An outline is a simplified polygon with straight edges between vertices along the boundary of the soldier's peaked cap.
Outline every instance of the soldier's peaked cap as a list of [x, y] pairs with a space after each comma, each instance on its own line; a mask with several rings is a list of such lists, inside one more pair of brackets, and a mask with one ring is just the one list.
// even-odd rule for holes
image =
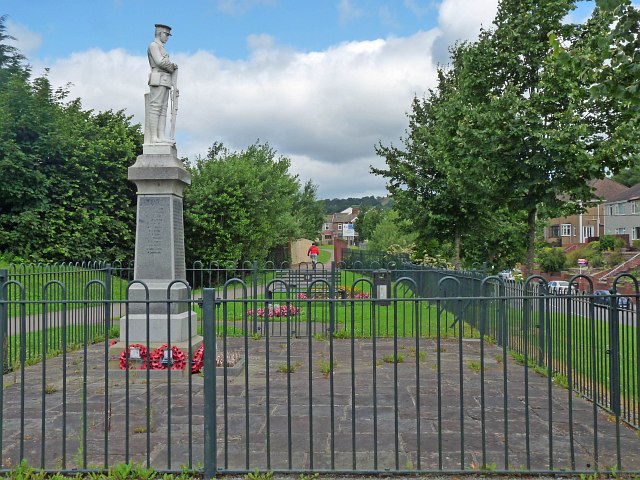
[[171, 27], [168, 26], [163, 24], [155, 24], [156, 33], [157, 32], [164, 32], [170, 35], [171, 35]]

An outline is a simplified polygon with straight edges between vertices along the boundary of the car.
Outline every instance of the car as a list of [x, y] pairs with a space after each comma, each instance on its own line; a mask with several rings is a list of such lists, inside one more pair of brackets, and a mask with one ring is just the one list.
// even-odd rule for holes
[[[607, 290], [594, 290], [594, 303], [601, 306], [605, 307], [610, 305], [611, 301], [611, 293]], [[632, 302], [630, 298], [622, 296], [617, 297], [617, 307], [620, 309], [630, 309], [632, 306]]]
[[501, 278], [505, 280], [522, 280], [522, 273], [520, 269], [513, 269], [511, 270], [504, 270], [499, 272], [498, 275]]
[[514, 280], [514, 278], [511, 270], [504, 270], [500, 272], [499, 272], [498, 276], [503, 279], [506, 280]]
[[549, 293], [557, 295], [560, 294], [567, 294], [571, 293], [575, 294], [576, 290], [575, 285], [571, 287], [569, 281], [555, 280], [548, 283], [548, 289]]

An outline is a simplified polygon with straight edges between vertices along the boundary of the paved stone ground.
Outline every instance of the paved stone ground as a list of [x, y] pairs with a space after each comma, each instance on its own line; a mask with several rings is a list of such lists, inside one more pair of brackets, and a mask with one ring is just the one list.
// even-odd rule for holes
[[[395, 349], [392, 339], [365, 339], [328, 341], [274, 337], [259, 340], [247, 339], [229, 338], [228, 349], [238, 349], [249, 360], [238, 376], [217, 375], [217, 457], [219, 469], [226, 472], [253, 470], [384, 471], [406, 470], [457, 471], [477, 468], [484, 463], [497, 470], [530, 471], [603, 469], [616, 464], [616, 425], [611, 416], [594, 411], [592, 403], [572, 395], [572, 410], [568, 410], [569, 391], [554, 384], [549, 391], [547, 379], [530, 371], [526, 390], [524, 368], [507, 358], [507, 381], [502, 380], [505, 366], [500, 348], [485, 345], [483, 384], [480, 369], [480, 342], [444, 339], [439, 349], [434, 339], [420, 339], [417, 357], [415, 339], [399, 339], [397, 349], [405, 361], [397, 364], [385, 362]], [[179, 469], [184, 465], [204, 463], [204, 420], [203, 375], [173, 374], [169, 383], [165, 372], [154, 372], [148, 383], [145, 372], [134, 371], [126, 384], [124, 372], [109, 372], [105, 381], [105, 346], [92, 346], [86, 360], [86, 394], [83, 390], [84, 357], [82, 350], [67, 355], [65, 377], [62, 356], [4, 377], [2, 460], [5, 466], [16, 465], [22, 455], [32, 465], [54, 470], [80, 468], [85, 454], [90, 467], [132, 460], [151, 463], [155, 469]], [[640, 471], [640, 437], [636, 431], [620, 424], [619, 431], [622, 470]], [[325, 373], [333, 350], [334, 375]], [[287, 357], [292, 368], [287, 376]], [[147, 433], [147, 417], [152, 427]], [[86, 422], [86, 437], [81, 431]]]

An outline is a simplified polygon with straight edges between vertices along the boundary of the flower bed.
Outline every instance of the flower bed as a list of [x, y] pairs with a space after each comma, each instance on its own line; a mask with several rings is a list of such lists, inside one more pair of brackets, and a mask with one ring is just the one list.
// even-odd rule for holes
[[[277, 318], [281, 317], [294, 316], [300, 313], [300, 308], [295, 306], [287, 305], [273, 305], [267, 310], [263, 308], [259, 308], [255, 310], [259, 317]], [[247, 316], [254, 316], [254, 309], [247, 310]]]

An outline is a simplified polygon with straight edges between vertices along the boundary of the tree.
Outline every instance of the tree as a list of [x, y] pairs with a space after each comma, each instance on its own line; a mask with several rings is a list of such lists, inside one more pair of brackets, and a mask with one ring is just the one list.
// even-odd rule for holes
[[[562, 21], [576, 2], [569, 0], [538, 1], [530, 0], [501, 0], [492, 30], [483, 30], [477, 42], [453, 47], [451, 68], [440, 72], [437, 89], [422, 100], [415, 100], [404, 149], [379, 146], [378, 153], [386, 158], [388, 170], [371, 169], [375, 173], [389, 178], [389, 189], [403, 218], [410, 219], [422, 238], [437, 236], [454, 243], [456, 252], [463, 246], [496, 245], [506, 236], [514, 246], [522, 229], [510, 227], [522, 223], [522, 213], [526, 216], [526, 234], [520, 243], [527, 246], [526, 263], [530, 273], [534, 258], [536, 220], [540, 209], [550, 213], [564, 206], [563, 195], [576, 205], [592, 197], [587, 181], [624, 167], [634, 146], [630, 139], [632, 130], [615, 99], [601, 97], [595, 100], [584, 94], [589, 78], [579, 79], [554, 54], [549, 38], [583, 48], [591, 31]], [[456, 258], [463, 256], [470, 258], [484, 251], [490, 257], [490, 249], [475, 249], [475, 254], [456, 253]]]
[[67, 91], [63, 89], [54, 90], [46, 76], [31, 80], [25, 71], [6, 71], [5, 82], [0, 92], [0, 175], [13, 180], [0, 185], [0, 250], [32, 261], [41, 260], [65, 261], [91, 258], [98, 259], [130, 258], [132, 254], [135, 211], [135, 189], [127, 180], [127, 169], [141, 149], [142, 137], [139, 125], [131, 125], [131, 119], [122, 112], [95, 113], [83, 110], [79, 100], [66, 101]]
[[552, 49], [547, 37], [552, 33], [563, 39], [574, 39], [575, 26], [563, 24], [562, 20], [574, 6], [574, 2], [559, 0], [547, 2], [504, 0], [499, 5], [494, 31], [482, 31], [476, 48], [470, 49], [464, 58], [464, 87], [476, 100], [466, 136], [475, 143], [484, 156], [494, 161], [487, 163], [487, 174], [494, 179], [494, 192], [512, 212], [524, 211], [527, 216], [527, 271], [532, 272], [537, 212], [542, 204], [549, 210], [560, 205], [559, 196], [563, 194], [574, 200], [588, 200], [591, 194], [586, 180], [604, 176], [604, 167], [594, 161], [587, 148], [585, 125], [571, 101], [572, 84], [558, 81], [553, 64], [549, 63], [552, 56]]
[[194, 166], [188, 166], [192, 176], [192, 184], [185, 192], [184, 200], [185, 234], [185, 247], [188, 261], [201, 260], [237, 263], [246, 260], [264, 260], [272, 248], [287, 245], [290, 239], [304, 233], [317, 235], [320, 224], [315, 223], [321, 218], [314, 204], [315, 187], [308, 182], [301, 190], [298, 178], [289, 174], [290, 160], [280, 156], [267, 144], [255, 144], [240, 152], [230, 151], [217, 142], [209, 151], [207, 157], [199, 159]]
[[382, 219], [384, 215], [383, 210], [378, 207], [374, 207], [364, 206], [359, 212], [355, 222], [354, 227], [358, 235], [359, 242], [362, 242], [370, 239], [375, 229]]
[[538, 261], [540, 268], [543, 272], [549, 273], [558, 272], [565, 266], [566, 256], [562, 248], [546, 247], [538, 254]]
[[295, 234], [296, 238], [304, 238], [313, 240], [317, 238], [320, 232], [324, 218], [324, 207], [322, 202], [317, 199], [317, 185], [313, 184], [309, 179], [295, 197], [293, 205], [293, 214], [298, 226], [298, 233]]
[[[566, 43], [552, 34], [551, 41], [554, 48], [555, 59], [561, 78], [572, 85], [571, 98], [581, 103], [580, 114], [593, 130], [592, 142], [597, 148], [591, 148], [596, 161], [605, 161], [615, 180], [628, 186], [634, 185], [640, 181], [640, 159], [637, 140], [639, 131], [640, 103], [638, 92], [640, 84], [640, 58], [637, 53], [640, 49], [640, 10], [632, 6], [629, 0], [598, 0], [596, 9], [585, 25], [580, 27], [575, 41]], [[610, 159], [618, 159], [617, 163], [611, 164]]]
[[409, 247], [413, 245], [415, 240], [416, 235], [412, 233], [406, 233], [411, 230], [409, 223], [401, 219], [399, 215], [395, 210], [392, 209], [385, 212], [380, 221], [372, 233], [367, 248], [373, 251], [388, 252], [391, 246], [405, 247]]
[[24, 72], [28, 71], [28, 69], [22, 65], [26, 59], [17, 48], [7, 43], [8, 40], [16, 40], [16, 38], [6, 33], [6, 21], [8, 17], [7, 14], [0, 16], [0, 83], [4, 80], [9, 73]]
[[[459, 124], [463, 121], [466, 107], [458, 89], [458, 69], [456, 64], [450, 71], [440, 70], [437, 90], [431, 90], [425, 99], [414, 99], [409, 120], [409, 132], [404, 141], [404, 149], [379, 145], [375, 151], [385, 158], [388, 169], [371, 168], [373, 173], [389, 179], [388, 188], [395, 202], [395, 207], [402, 218], [411, 221], [419, 236], [418, 241], [424, 245], [434, 236], [455, 244], [455, 263], [460, 264], [461, 253], [460, 249], [462, 236], [476, 223], [487, 216], [482, 214], [485, 204], [483, 200], [486, 193], [486, 181], [480, 180], [480, 175], [472, 172], [482, 168], [482, 163], [477, 157], [462, 149], [458, 140]], [[459, 45], [454, 53], [458, 55], [466, 49], [467, 45]]]

